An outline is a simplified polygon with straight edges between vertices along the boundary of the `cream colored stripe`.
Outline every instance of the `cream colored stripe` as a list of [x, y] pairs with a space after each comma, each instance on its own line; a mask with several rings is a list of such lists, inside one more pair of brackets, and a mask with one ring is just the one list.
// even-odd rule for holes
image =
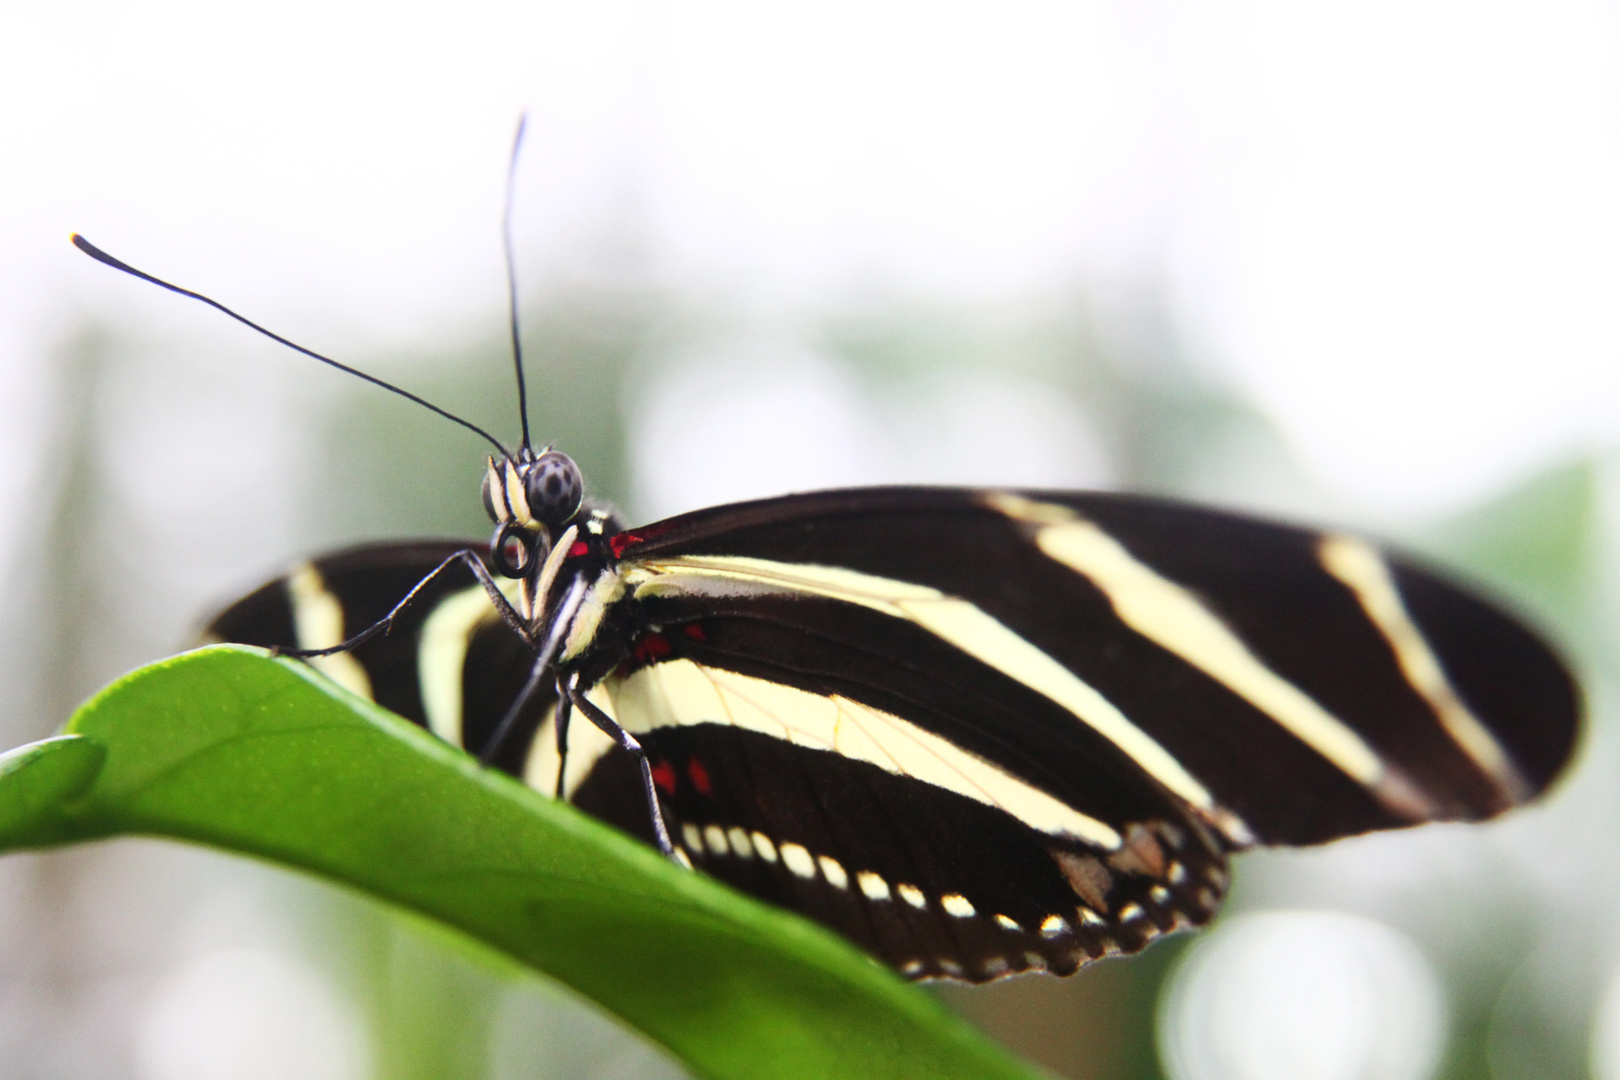
[[1499, 743], [1479, 719], [1464, 704], [1451, 685], [1440, 662], [1406, 608], [1388, 566], [1379, 552], [1363, 540], [1343, 535], [1326, 535], [1319, 541], [1318, 552], [1322, 566], [1352, 591], [1366, 614], [1388, 642], [1408, 683], [1425, 699], [1453, 741], [1517, 802], [1528, 797], [1529, 787]]
[[534, 521], [527, 501], [524, 481], [512, 460], [508, 459], [504, 462], [503, 477], [506, 500], [512, 511], [517, 524], [527, 526]]
[[[286, 587], [292, 612], [298, 648], [309, 650], [329, 648], [341, 644], [345, 639], [344, 615], [340, 601], [328, 590], [320, 573], [312, 563], [303, 563], [286, 577]], [[340, 686], [362, 697], [373, 698], [369, 677], [361, 664], [349, 652], [310, 658], [310, 664]]]
[[[424, 622], [418, 643], [417, 665], [420, 696], [430, 729], [442, 739], [458, 747], [462, 745], [465, 658], [473, 636], [482, 625], [496, 620], [498, 616], [481, 584], [443, 598]], [[522, 584], [514, 579], [500, 579], [498, 584], [509, 601], [515, 601]]]
[[563, 660], [575, 658], [592, 644], [608, 609], [623, 596], [625, 584], [617, 569], [608, 566], [590, 585], [568, 625], [568, 633], [562, 652]]
[[526, 591], [524, 593], [523, 613], [525, 618], [532, 620], [534, 616], [534, 609], [543, 604], [578, 533], [578, 525], [570, 525], [564, 532], [549, 552], [541, 568], [531, 602]]
[[[570, 798], [600, 760], [617, 746], [613, 740], [575, 709], [569, 726], [567, 774], [563, 788], [564, 799]], [[524, 766], [524, 782], [549, 797], [555, 795], [559, 761], [555, 736], [556, 710], [554, 705], [547, 712], [530, 745], [530, 751]], [[585, 696], [610, 716], [614, 716], [614, 704], [604, 687], [599, 685], [586, 692]]]
[[1120, 835], [1103, 822], [1079, 812], [1050, 795], [936, 735], [891, 714], [836, 696], [822, 696], [767, 680], [702, 666], [683, 659], [655, 663], [606, 684], [615, 705], [617, 721], [632, 733], [708, 722], [728, 724], [808, 748], [829, 751], [910, 777], [1002, 809], [1036, 829], [1114, 850], [1120, 846]]
[[555, 726], [556, 718], [555, 703], [545, 714], [535, 733], [523, 770], [523, 780], [526, 785], [549, 797], [555, 796], [560, 761], [556, 748]]
[[1057, 703], [1116, 745], [1160, 783], [1196, 807], [1213, 812], [1215, 803], [1208, 790], [1185, 770], [1177, 760], [1104, 697], [1067, 668], [970, 603], [925, 586], [864, 574], [842, 568], [727, 556], [688, 556], [637, 563], [624, 577], [637, 596], [680, 594], [721, 595], [771, 592], [821, 596], [860, 605], [914, 623]]
[[1095, 524], [1078, 518], [1069, 522], [1039, 526], [1034, 533], [1037, 545], [1049, 557], [1090, 579], [1109, 599], [1118, 617], [1134, 630], [1204, 672], [1266, 714], [1358, 782], [1377, 788], [1386, 773], [1381, 758], [1357, 733], [1289, 681], [1272, 671], [1211, 611], [1188, 590], [1158, 574]]
[[506, 500], [504, 480], [493, 456], [487, 456], [487, 464], [485, 484], [490, 495], [490, 501], [495, 509], [497, 519], [501, 524], [511, 520], [511, 510]]

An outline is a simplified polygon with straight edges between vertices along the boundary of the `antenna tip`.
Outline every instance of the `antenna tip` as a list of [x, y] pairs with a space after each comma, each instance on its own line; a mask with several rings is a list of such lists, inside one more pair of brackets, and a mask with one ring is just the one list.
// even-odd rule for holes
[[[74, 233], [69, 237], [74, 246], [90, 257], [106, 265], [133, 275], [151, 280], [155, 280], [102, 251], [79, 234]], [[166, 283], [156, 282], [166, 288], [174, 288]]]
[[99, 261], [113, 265], [117, 265], [111, 258], [81, 235], [73, 232], [70, 236], [71, 243], [82, 252]]

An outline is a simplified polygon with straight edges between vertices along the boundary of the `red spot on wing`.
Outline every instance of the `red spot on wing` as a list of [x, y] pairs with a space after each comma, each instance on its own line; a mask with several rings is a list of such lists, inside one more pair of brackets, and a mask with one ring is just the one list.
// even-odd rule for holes
[[702, 794], [706, 796], [712, 795], [713, 791], [711, 779], [706, 769], [698, 758], [694, 757], [688, 760], [687, 768], [688, 774], [695, 788]]
[[635, 643], [633, 656], [639, 662], [645, 664], [659, 660], [669, 655], [672, 650], [669, 641], [660, 633], [646, 633]]
[[684, 625], [682, 629], [686, 636], [695, 641], [702, 642], [706, 641], [706, 634], [701, 625], [697, 623], [690, 623]]
[[566, 558], [576, 558], [586, 555], [590, 548], [585, 540], [577, 540], [572, 543]]
[[673, 766], [667, 761], [660, 761], [650, 766], [651, 777], [655, 785], [667, 794], [673, 796], [676, 790], [676, 776]]
[[635, 545], [652, 542], [669, 533], [678, 519], [668, 519], [639, 527], [634, 532], [626, 531], [609, 538], [608, 542], [615, 558], [622, 558], [625, 550]]

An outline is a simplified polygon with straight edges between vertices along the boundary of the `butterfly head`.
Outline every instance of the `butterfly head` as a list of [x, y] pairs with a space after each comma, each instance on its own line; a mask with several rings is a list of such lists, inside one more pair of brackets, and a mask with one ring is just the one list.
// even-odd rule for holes
[[524, 578], [548, 556], [555, 538], [578, 513], [584, 494], [583, 479], [575, 462], [565, 454], [550, 449], [536, 455], [525, 447], [516, 454], [500, 460], [489, 457], [482, 489], [483, 504], [497, 528], [491, 543], [491, 562], [496, 570], [507, 577]]

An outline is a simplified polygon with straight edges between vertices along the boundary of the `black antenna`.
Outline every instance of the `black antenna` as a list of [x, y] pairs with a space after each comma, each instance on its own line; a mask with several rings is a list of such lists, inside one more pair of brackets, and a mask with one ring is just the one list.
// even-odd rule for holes
[[518, 298], [511, 222], [514, 198], [515, 175], [526, 124], [526, 113], [522, 113], [519, 119], [510, 154], [502, 222], [503, 244], [509, 300], [509, 316], [512, 347], [518, 392], [518, 400], [522, 432], [522, 449], [526, 451], [530, 448], [530, 435], [526, 388], [519, 324]]
[[483, 429], [412, 393], [376, 377], [305, 348], [259, 325], [209, 297], [175, 285], [139, 270], [105, 253], [78, 234], [72, 234], [71, 241], [81, 251], [102, 263], [170, 291], [202, 302], [269, 338], [300, 353], [401, 396], [474, 432], [495, 446], [505, 458], [511, 454], [500, 442]]

